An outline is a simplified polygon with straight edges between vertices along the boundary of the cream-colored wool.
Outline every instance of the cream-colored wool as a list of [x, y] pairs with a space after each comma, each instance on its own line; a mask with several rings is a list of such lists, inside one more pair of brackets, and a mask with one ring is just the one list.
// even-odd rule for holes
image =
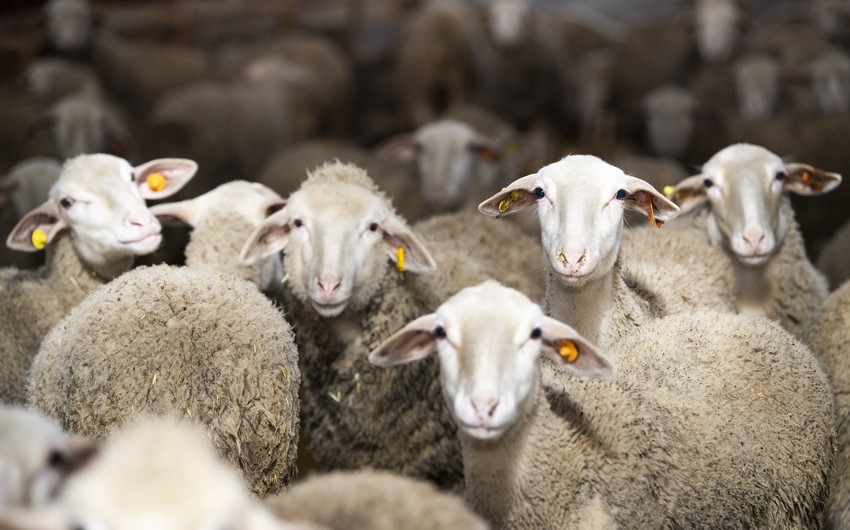
[[831, 382], [836, 401], [837, 451], [834, 466], [831, 473], [830, 494], [827, 504], [826, 528], [850, 528], [850, 371], [848, 367], [847, 354], [850, 349], [850, 282], [846, 282], [826, 299], [812, 323], [808, 333], [808, 341]]
[[315, 523], [334, 530], [393, 530], [403, 528], [409, 530], [485, 530], [490, 527], [478, 516], [465, 506], [460, 498], [447, 493], [440, 492], [431, 484], [384, 472], [372, 471], [362, 471], [349, 473], [338, 472], [315, 476], [294, 485], [287, 493], [265, 499], [265, 504], [277, 516], [285, 520], [297, 522], [304, 521]]
[[279, 310], [250, 283], [227, 274], [184, 267], [157, 266], [137, 268], [95, 291], [50, 332], [33, 364], [28, 392], [29, 403], [57, 419], [70, 431], [99, 439], [142, 411], [190, 417], [210, 428], [216, 449], [242, 472], [254, 493], [262, 495], [283, 490], [293, 476], [299, 425], [299, 403], [297, 395], [300, 378], [292, 332]]

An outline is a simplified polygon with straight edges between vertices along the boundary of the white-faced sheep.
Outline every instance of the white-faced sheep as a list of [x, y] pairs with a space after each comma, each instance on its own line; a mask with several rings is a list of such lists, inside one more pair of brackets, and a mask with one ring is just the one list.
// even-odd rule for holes
[[79, 55], [89, 46], [92, 36], [92, 15], [90, 2], [86, 0], [50, 0], [45, 6], [48, 34], [50, 43], [60, 54]]
[[643, 102], [646, 115], [646, 131], [650, 146], [655, 153], [669, 157], [677, 157], [683, 155], [690, 144], [695, 122], [694, 114], [697, 102], [695, 97], [691, 91], [674, 85], [664, 85], [654, 89], [646, 95]]
[[758, 120], [770, 117], [773, 112], [775, 104], [779, 95], [780, 66], [777, 60], [770, 55], [763, 53], [756, 52], [742, 56], [735, 61], [734, 66], [735, 87], [738, 103], [738, 111], [743, 118], [749, 120]]
[[842, 113], [850, 110], [850, 56], [842, 50], [836, 50], [825, 53], [811, 63], [810, 68], [812, 87], [819, 110], [823, 113]]
[[21, 402], [24, 398], [27, 370], [44, 336], [70, 309], [82, 301], [90, 291], [130, 269], [134, 256], [150, 253], [157, 249], [161, 241], [160, 224], [146, 207], [144, 199], [164, 198], [175, 192], [193, 176], [197, 166], [193, 161], [182, 159], [158, 159], [133, 167], [126, 160], [109, 155], [97, 154], [80, 156], [66, 162], [59, 178], [51, 189], [49, 199], [23, 217], [9, 235], [7, 246], [30, 253], [46, 248], [46, 265], [35, 271], [20, 271], [11, 267], [0, 271], [0, 338], [0, 357], [5, 365], [0, 382], [0, 396], [6, 402]]
[[252, 490], [259, 495], [280, 491], [292, 479], [299, 426], [299, 372], [293, 335], [280, 310], [252, 284], [237, 277], [212, 270], [162, 266], [136, 268], [95, 291], [53, 328], [43, 342], [30, 370], [28, 402], [59, 420], [67, 430], [97, 439], [142, 411], [188, 416], [209, 426], [217, 450], [244, 473]]
[[96, 73], [90, 66], [66, 59], [53, 57], [48, 57], [37, 60], [29, 65], [26, 72], [28, 90], [38, 96], [47, 98], [53, 101], [63, 96], [78, 92], [96, 93], [100, 88], [100, 83]]
[[308, 521], [335, 530], [392, 530], [402, 528], [410, 530], [485, 530], [489, 527], [481, 518], [470, 511], [457, 496], [447, 493], [439, 492], [432, 484], [384, 472], [370, 471], [338, 472], [314, 476], [296, 484], [283, 495], [265, 498], [264, 503], [277, 518], [293, 521]]
[[850, 523], [850, 443], [850, 370], [848, 372], [847, 353], [850, 348], [850, 282], [845, 282], [842, 286], [828, 296], [808, 331], [808, 341], [830, 380], [836, 401], [837, 449], [834, 466], [831, 473], [830, 496], [827, 503], [826, 528], [846, 528]]
[[796, 336], [802, 337], [810, 319], [820, 306], [827, 293], [827, 282], [809, 261], [789, 198], [789, 193], [807, 196], [823, 194], [832, 190], [841, 182], [841, 176], [800, 163], [788, 163], [763, 147], [747, 144], [735, 144], [722, 149], [704, 164], [700, 173], [683, 181], [676, 186], [672, 196], [685, 214], [704, 204], [706, 206], [695, 217], [705, 216], [704, 226], [711, 244], [724, 250], [735, 276], [734, 297], [739, 311], [757, 313], [776, 319]]
[[251, 265], [246, 265], [239, 260], [239, 255], [246, 240], [265, 218], [284, 206], [286, 202], [276, 193], [260, 183], [239, 180], [223, 184], [213, 190], [195, 198], [173, 203], [161, 203], [151, 207], [150, 211], [164, 224], [186, 224], [192, 227], [191, 238], [185, 249], [185, 264], [190, 267], [204, 267], [231, 274], [254, 283], [263, 292], [271, 293], [276, 291], [283, 276], [280, 257], [276, 255], [269, 256]]
[[100, 93], [79, 92], [63, 97], [53, 104], [48, 113], [48, 120], [52, 127], [56, 155], [60, 158], [67, 159], [83, 154], [100, 153], [108, 153], [123, 157], [130, 158], [131, 144], [129, 129], [118, 108], [106, 101]]
[[[547, 276], [545, 302], [547, 314], [570, 323], [586, 337], [605, 347], [630, 334], [646, 320], [697, 306], [726, 307], [725, 299], [713, 290], [714, 286], [689, 285], [691, 271], [668, 259], [661, 266], [639, 260], [622, 261], [619, 252], [625, 209], [648, 215], [655, 225], [677, 216], [678, 208], [650, 185], [595, 157], [586, 155], [570, 155], [514, 182], [478, 206], [482, 213], [496, 217], [534, 206], [539, 215]], [[707, 270], [712, 282], [723, 282], [723, 271]], [[655, 249], [649, 246], [642, 250], [651, 254]]]
[[199, 426], [166, 417], [160, 418], [146, 416], [110, 435], [95, 458], [69, 478], [54, 502], [39, 511], [5, 513], [0, 518], [0, 527], [12, 529], [64, 530], [71, 528], [90, 530], [105, 528], [116, 530], [136, 530], [144, 528], [175, 530], [194, 528], [232, 528], [236, 530], [292, 530], [316, 527], [285, 524], [275, 519], [270, 512], [250, 496], [238, 474], [220, 460], [211, 446], [209, 433]]
[[56, 423], [39, 412], [16, 406], [0, 406], [0, 512], [13, 507], [38, 507], [47, 504], [55, 494], [68, 474], [73, 472], [90, 457], [95, 448], [85, 440], [65, 434]]
[[646, 528], [711, 527], [808, 528], [819, 526], [827, 490], [826, 474], [832, 459], [834, 425], [831, 393], [826, 378], [807, 348], [768, 319], [704, 311], [667, 317], [629, 335], [609, 353], [620, 365], [617, 379], [612, 362], [568, 325], [543, 315], [542, 310], [517, 291], [489, 282], [460, 291], [436, 310], [409, 323], [370, 354], [369, 359], [380, 366], [406, 363], [435, 354], [439, 357], [444, 398], [456, 423], [463, 450], [466, 502], [496, 528], [588, 528], [591, 522], [605, 522], [605, 527]]
[[[363, 170], [350, 164], [330, 163], [314, 170], [298, 190], [289, 196], [285, 207], [268, 218], [247, 242], [242, 255], [248, 261], [284, 249], [284, 267], [288, 274], [285, 305], [295, 328], [299, 346], [302, 375], [302, 403], [308, 440], [320, 466], [331, 469], [353, 469], [367, 466], [432, 480], [442, 487], [460, 486], [460, 454], [447, 411], [440, 405], [436, 363], [428, 363], [392, 374], [382, 373], [367, 362], [366, 354], [405, 320], [434, 307], [448, 293], [488, 278], [489, 271], [501, 267], [516, 275], [523, 268], [502, 251], [523, 243], [516, 232], [503, 232], [493, 223], [483, 233], [452, 218], [430, 221], [426, 231], [434, 234], [451, 232], [452, 238], [423, 245], [424, 236], [412, 231]], [[486, 263], [475, 256], [480, 252], [498, 254], [497, 263]], [[479, 250], [479, 237], [487, 238], [493, 248]], [[423, 394], [433, 397], [428, 404], [414, 398]], [[391, 408], [385, 400], [392, 394], [395, 403]], [[457, 233], [463, 233], [464, 241], [454, 241]], [[519, 255], [536, 252], [523, 247]]]
[[696, 0], [694, 4], [694, 17], [697, 47], [703, 59], [707, 61], [720, 61], [728, 59], [735, 54], [744, 20], [743, 3], [738, 0]]

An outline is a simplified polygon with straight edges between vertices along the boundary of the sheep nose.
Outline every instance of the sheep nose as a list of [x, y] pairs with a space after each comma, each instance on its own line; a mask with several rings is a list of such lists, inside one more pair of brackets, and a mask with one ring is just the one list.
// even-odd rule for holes
[[322, 295], [326, 299], [331, 299], [334, 293], [340, 289], [342, 282], [342, 278], [333, 278], [323, 277], [321, 278], [317, 278], [316, 281]]
[[756, 252], [761, 244], [764, 240], [765, 236], [765, 232], [763, 230], [756, 228], [747, 228], [742, 234], [742, 238], [752, 252]]
[[471, 403], [479, 418], [484, 419], [485, 417], [492, 418], [498, 406], [499, 402], [499, 398], [483, 398], [477, 397], [471, 399]]
[[569, 273], [578, 273], [585, 262], [587, 257], [587, 250], [585, 249], [580, 251], [559, 251], [557, 258], [558, 262], [562, 264], [565, 270]]

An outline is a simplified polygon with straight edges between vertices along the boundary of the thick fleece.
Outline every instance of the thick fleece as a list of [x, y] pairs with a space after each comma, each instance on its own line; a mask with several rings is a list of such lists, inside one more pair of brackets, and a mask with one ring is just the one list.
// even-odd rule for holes
[[259, 495], [276, 492], [286, 487], [294, 473], [295, 450], [299, 429], [299, 403], [297, 396], [300, 377], [291, 329], [278, 309], [250, 283], [226, 274], [183, 267], [155, 266], [135, 269], [91, 294], [50, 332], [33, 364], [28, 391], [29, 402], [60, 421], [67, 430], [93, 437], [101, 437], [142, 411], [187, 416], [206, 425], [213, 434], [213, 443], [219, 452], [242, 471], [252, 491]]
[[828, 296], [809, 329], [808, 340], [830, 380], [834, 392], [836, 404], [837, 448], [835, 463], [832, 472], [829, 499], [827, 503], [827, 528], [850, 528], [850, 366], [847, 361], [847, 353], [850, 349], [850, 282], [845, 282], [841, 287]]
[[485, 530], [490, 527], [478, 516], [465, 507], [461, 499], [449, 494], [440, 492], [431, 484], [384, 472], [362, 471], [351, 473], [339, 472], [316, 476], [295, 485], [284, 494], [266, 499], [265, 504], [277, 516], [288, 521], [308, 521], [336, 530], [393, 530], [403, 528], [409, 530]]
[[15, 268], [3, 268], [0, 272], [0, 359], [4, 367], [0, 372], [0, 401], [7, 403], [24, 403], [26, 396], [26, 374], [43, 338], [58, 321], [72, 308], [82, 302], [86, 295], [107, 281], [82, 262], [74, 247], [71, 232], [63, 231], [46, 249], [46, 264], [37, 270], [19, 270]]
[[819, 528], [827, 492], [827, 474], [833, 457], [834, 427], [832, 398], [827, 379], [808, 349], [776, 324], [762, 318], [703, 310], [661, 318], [624, 337], [608, 354], [617, 361], [619, 376], [607, 382], [570, 376], [543, 363], [541, 387], [534, 408], [523, 430], [510, 431], [496, 444], [462, 436], [468, 503], [498, 528], [514, 529], [586, 527], [578, 518], [612, 519], [619, 528]]

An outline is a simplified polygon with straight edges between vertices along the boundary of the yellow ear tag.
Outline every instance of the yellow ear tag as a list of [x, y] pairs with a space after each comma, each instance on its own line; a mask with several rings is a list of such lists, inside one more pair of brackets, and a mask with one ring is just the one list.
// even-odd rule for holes
[[41, 229], [36, 228], [31, 235], [31, 241], [34, 247], [40, 250], [45, 248], [47, 241], [47, 236], [45, 232]]
[[669, 185], [665, 186], [664, 185], [663, 192], [664, 194], [667, 198], [672, 200], [673, 195], [675, 191], [675, 186]]
[[405, 272], [404, 253], [404, 247], [398, 247], [396, 253], [397, 258], [396, 261], [396, 265], [398, 272]]
[[150, 190], [156, 192], [161, 191], [165, 188], [166, 180], [164, 176], [160, 173], [153, 173], [148, 176], [147, 180], [147, 184]]
[[519, 196], [519, 190], [514, 190], [509, 197], [503, 200], [499, 204], [498, 209], [500, 213], [504, 213], [510, 206], [518, 200]]
[[576, 361], [579, 355], [578, 349], [573, 341], [565, 339], [560, 342], [558, 352], [565, 362], [572, 363]]
[[505, 149], [507, 156], [516, 156], [519, 150], [519, 146], [517, 142], [515, 141], [509, 141], [505, 147]]

